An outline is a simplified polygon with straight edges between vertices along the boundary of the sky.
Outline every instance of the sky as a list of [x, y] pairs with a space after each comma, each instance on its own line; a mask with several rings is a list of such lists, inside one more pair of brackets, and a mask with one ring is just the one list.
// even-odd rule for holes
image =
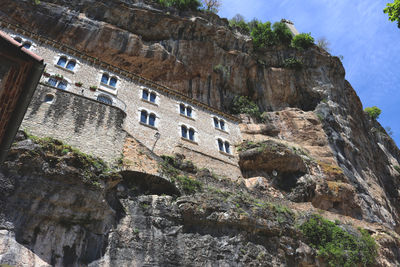
[[389, 22], [387, 14], [382, 13], [385, 5], [393, 0], [289, 0], [222, 0], [222, 5], [218, 14], [229, 19], [238, 13], [244, 16], [247, 21], [256, 18], [263, 21], [277, 22], [283, 18], [291, 20], [299, 32], [310, 33], [316, 39], [324, 37], [328, 40], [331, 54], [336, 56], [343, 55], [343, 64], [346, 71], [346, 78], [351, 84], [360, 98], [364, 107], [376, 106], [383, 110], [378, 120], [384, 128], [390, 127], [393, 133], [392, 137], [400, 146], [400, 30], [395, 22]]

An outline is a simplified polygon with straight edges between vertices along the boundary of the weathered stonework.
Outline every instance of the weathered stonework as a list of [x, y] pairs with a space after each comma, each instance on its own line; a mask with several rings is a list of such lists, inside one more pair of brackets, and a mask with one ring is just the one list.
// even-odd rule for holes
[[[97, 156], [109, 162], [115, 162], [121, 155], [126, 134], [122, 128], [123, 121], [125, 117], [125, 113], [117, 108], [100, 103], [91, 99], [81, 97], [72, 93], [42, 85], [39, 84], [20, 129], [26, 129], [29, 133], [39, 136], [48, 136], [62, 140], [69, 144], [78, 148], [83, 152]], [[46, 96], [54, 96], [52, 102], [45, 102]]]
[[[55, 48], [57, 44], [51, 41], [43, 42], [36, 40], [31, 36], [27, 37], [8, 28], [4, 28], [11, 36], [23, 38], [32, 42], [32, 50], [43, 57], [47, 64], [45, 73], [42, 77], [41, 82], [48, 83], [50, 79], [58, 79], [68, 84], [65, 90], [75, 94], [74, 98], [78, 99], [79, 95], [96, 100], [100, 96], [105, 96], [112, 100], [112, 104], [127, 113], [122, 128], [158, 155], [178, 153], [183, 154], [201, 168], [213, 168], [216, 173], [236, 179], [241, 176], [235, 145], [242, 141], [238, 119], [164, 87], [155, 87], [151, 82], [145, 85], [143, 81], [137, 81], [126, 76], [130, 74], [113, 72], [105, 68], [101, 61], [89, 62], [79, 51], [74, 55], [68, 54], [59, 49]], [[89, 126], [87, 130], [79, 121], [74, 122], [72, 131], [67, 130], [71, 120], [56, 113], [62, 113], [70, 109], [66, 103], [71, 102], [67, 100], [63, 102], [57, 101], [52, 106], [62, 105], [53, 116], [63, 120], [62, 127], [54, 127], [45, 114], [49, 112], [46, 108], [42, 108], [42, 114], [39, 114], [40, 118], [35, 118], [36, 112], [27, 113], [23, 126], [29, 128], [35, 134], [48, 135], [62, 139], [73, 145], [77, 145], [86, 152], [111, 160], [117, 156], [117, 151], [122, 152], [121, 140], [116, 140], [115, 148], [106, 148], [107, 151], [97, 147], [97, 142], [101, 142], [102, 132], [98, 133], [95, 127]], [[154, 127], [140, 122], [140, 117], [143, 110], [156, 116]], [[74, 61], [76, 65], [72, 71], [56, 64], [61, 57], [65, 57], [68, 61]], [[115, 88], [101, 82], [103, 73], [118, 79]], [[195, 131], [194, 140], [182, 137], [181, 130], [182, 125]], [[155, 102], [146, 101], [142, 97], [143, 90], [156, 94]], [[229, 144], [229, 153], [221, 152], [218, 145], [218, 139]], [[181, 114], [180, 109], [181, 103], [192, 110], [191, 116]], [[224, 129], [214, 126], [214, 118], [224, 122]], [[36, 104], [44, 102], [44, 95], [37, 95]], [[91, 133], [86, 136], [79, 134], [75, 136], [77, 129], [82, 132]], [[224, 164], [228, 164], [234, 167], [230, 170], [225, 169]], [[112, 143], [104, 142], [105, 147], [113, 147]], [[73, 112], [78, 112], [79, 106], [75, 106]], [[100, 137], [93, 140], [93, 134]], [[91, 116], [101, 116], [101, 112]], [[120, 125], [114, 125], [115, 129], [119, 129]], [[90, 90], [94, 85], [97, 90]], [[119, 135], [115, 133], [111, 135], [115, 137]], [[81, 113], [87, 108], [82, 107]], [[37, 110], [35, 106], [30, 110]], [[89, 127], [94, 131], [88, 131]]]

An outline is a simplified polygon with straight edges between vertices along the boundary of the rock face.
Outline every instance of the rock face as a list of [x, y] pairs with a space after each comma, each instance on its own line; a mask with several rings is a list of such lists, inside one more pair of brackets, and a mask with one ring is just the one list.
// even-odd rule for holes
[[[245, 141], [240, 152], [240, 162], [244, 179], [239, 179], [235, 185], [188, 164], [185, 173], [177, 174], [174, 169], [163, 170], [168, 174], [175, 174], [175, 180], [160, 180], [159, 159], [145, 163], [146, 156], [126, 155], [131, 165], [138, 169], [121, 172], [122, 178], [95, 177], [97, 188], [85, 183], [70, 154], [54, 157], [32, 154], [34, 144], [27, 140], [20, 142], [2, 172], [1, 192], [0, 263], [32, 266], [44, 264], [110, 266], [151, 265], [167, 266], [178, 265], [203, 265], [246, 266], [251, 265], [324, 266], [323, 262], [308, 245], [294, 226], [297, 222], [290, 213], [272, 208], [257, 209], [257, 203], [237, 198], [232, 192], [238, 191], [265, 200], [281, 201], [301, 212], [323, 212], [329, 219], [340, 219], [369, 230], [380, 245], [377, 266], [400, 266], [399, 238], [400, 228], [400, 151], [378, 122], [369, 118], [363, 111], [361, 102], [352, 87], [344, 78], [345, 72], [339, 59], [316, 46], [300, 52], [286, 46], [255, 51], [249, 37], [229, 28], [226, 21], [212, 14], [181, 12], [171, 9], [167, 12], [151, 1], [42, 0], [38, 6], [27, 0], [5, 0], [0, 3], [0, 12], [3, 18], [125, 69], [162, 83], [210, 105], [228, 111], [234, 96], [241, 95], [249, 96], [262, 109], [264, 123], [257, 123], [254, 118], [243, 115], [241, 129]], [[298, 71], [282, 67], [285, 59], [295, 57], [304, 63]], [[184, 196], [198, 186], [193, 179], [216, 187], [191, 196]], [[131, 182], [144, 180], [139, 171], [149, 172], [152, 182]], [[230, 187], [231, 193], [219, 192]], [[139, 147], [133, 140], [129, 146]], [[39, 161], [29, 162], [38, 156]], [[171, 181], [180, 184], [177, 188]]]
[[[62, 152], [60, 143], [36, 141], [25, 139], [16, 143], [0, 174], [0, 263], [16, 266], [208, 266], [212, 265], [235, 266], [324, 266], [323, 260], [318, 258], [315, 250], [308, 246], [297, 225], [303, 223], [309, 215], [269, 201], [258, 191], [248, 191], [242, 181], [236, 183], [224, 178], [215, 177], [210, 171], [189, 168], [189, 163], [178, 157], [174, 164], [160, 167], [166, 172], [181, 174], [185, 182], [178, 179], [175, 183], [175, 192], [169, 188], [174, 184], [165, 187], [165, 193], [151, 194], [152, 188], [141, 186], [146, 177], [121, 175], [101, 168], [96, 160], [88, 161], [76, 151]], [[398, 247], [400, 243], [396, 233], [387, 228], [371, 225], [362, 225], [374, 234], [382, 245], [376, 263], [381, 266], [398, 263]], [[189, 194], [185, 194], [188, 184], [194, 178], [202, 185]], [[88, 170], [92, 173], [91, 177], [84, 176]], [[356, 231], [352, 226], [346, 225], [352, 231]], [[361, 222], [355, 222], [355, 227]], [[159, 190], [155, 182], [155, 189]]]

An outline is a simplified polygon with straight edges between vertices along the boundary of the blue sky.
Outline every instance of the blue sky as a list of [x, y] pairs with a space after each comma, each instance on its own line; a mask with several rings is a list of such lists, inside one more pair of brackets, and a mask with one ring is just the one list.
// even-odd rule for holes
[[231, 0], [222, 0], [222, 6], [219, 13], [220, 17], [232, 18], [235, 14], [240, 13], [248, 20], [255, 18], [265, 21], [275, 22], [283, 18], [293, 21], [299, 32], [310, 32], [315, 39], [324, 37], [329, 41], [331, 55], [340, 55], [344, 57], [343, 63], [346, 71], [346, 79], [350, 82], [360, 98], [364, 107], [376, 106], [383, 110], [379, 120], [383, 127], [391, 127], [396, 143], [400, 146], [400, 30], [395, 23], [388, 21], [387, 15], [382, 11], [389, 0], [357, 0], [353, 1], [343, 0]]

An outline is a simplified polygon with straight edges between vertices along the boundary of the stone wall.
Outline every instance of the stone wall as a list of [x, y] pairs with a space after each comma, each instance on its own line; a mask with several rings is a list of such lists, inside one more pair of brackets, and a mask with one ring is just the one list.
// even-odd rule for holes
[[[123, 124], [123, 129], [158, 155], [166, 154], [170, 155], [178, 151], [186, 156], [200, 167], [215, 167], [215, 172], [222, 171], [220, 174], [237, 177], [239, 173], [227, 175], [223, 170], [224, 161], [233, 166], [238, 166], [238, 158], [234, 145], [242, 141], [238, 120], [231, 116], [188, 97], [167, 88], [154, 86], [152, 82], [147, 83], [144, 79], [135, 80], [129, 73], [113, 71], [100, 61], [92, 62], [77, 50], [68, 54], [51, 41], [42, 42], [33, 38], [39, 36], [24, 36], [9, 29], [3, 29], [13, 36], [17, 36], [32, 43], [31, 50], [43, 57], [46, 63], [46, 72], [41, 80], [42, 84], [48, 82], [50, 78], [57, 74], [68, 84], [65, 90], [88, 98], [95, 99], [100, 95], [109, 97], [112, 101], [112, 105], [118, 107], [126, 112], [126, 118]], [[97, 143], [80, 144], [79, 138], [87, 138], [79, 135], [75, 138], [75, 126], [70, 134], [65, 127], [59, 127], [51, 128], [51, 122], [42, 116], [41, 121], [48, 123], [49, 131], [56, 137], [56, 131], [61, 130], [60, 136], [69, 136], [67, 142], [78, 144], [87, 151], [91, 150], [90, 145], [96, 147]], [[142, 109], [155, 115], [156, 119], [154, 127], [139, 122]], [[181, 130], [182, 124], [195, 131], [194, 142], [182, 137]], [[115, 87], [105, 85], [100, 81], [105, 72], [111, 77], [117, 78], [117, 83]], [[76, 65], [71, 71], [56, 64], [61, 57], [66, 57], [67, 62], [74, 61]], [[156, 94], [156, 99], [153, 103], [142, 98], [143, 89]], [[219, 150], [218, 139], [230, 144], [230, 153], [224, 153]], [[180, 103], [192, 109], [191, 117], [180, 114]], [[214, 125], [214, 118], [224, 122], [225, 130], [218, 129]], [[84, 130], [86, 126], [79, 124], [80, 132], [86, 132], [90, 129]], [[33, 112], [26, 121], [25, 126], [28, 121], [33, 120], [37, 123], [37, 119], [33, 119]], [[90, 90], [90, 86], [96, 86], [97, 90]], [[90, 116], [102, 116], [94, 113]], [[72, 139], [76, 139], [74, 143], [68, 141]], [[61, 123], [68, 124], [68, 120]], [[182, 151], [182, 147], [189, 148]], [[83, 84], [77, 87], [78, 82]], [[89, 133], [88, 138], [93, 138]], [[155, 137], [158, 132], [159, 138]], [[75, 109], [78, 111], [78, 104]], [[100, 142], [100, 135], [97, 139]]]
[[[48, 136], [62, 140], [67, 143], [80, 149], [82, 152], [100, 157], [110, 163], [116, 161], [121, 155], [126, 135], [122, 128], [122, 125], [125, 117], [125, 113], [119, 109], [69, 92], [43, 85], [39, 85], [37, 89], [20, 128], [34, 135], [41, 136]], [[51, 97], [55, 97], [51, 102]]]

